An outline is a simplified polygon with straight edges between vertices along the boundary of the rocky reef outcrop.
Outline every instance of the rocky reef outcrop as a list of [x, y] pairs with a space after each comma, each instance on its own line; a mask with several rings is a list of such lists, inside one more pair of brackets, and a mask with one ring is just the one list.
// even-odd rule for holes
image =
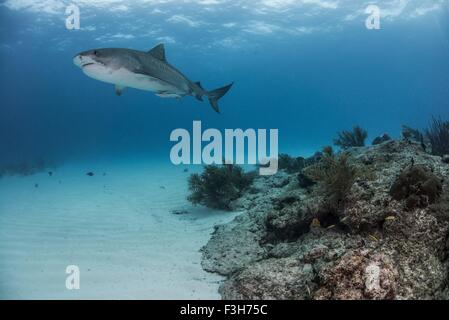
[[338, 201], [328, 201], [333, 196], [323, 190], [323, 182], [303, 183], [308, 178], [307, 168], [299, 173], [290, 173], [282, 171], [272, 177], [257, 177], [244, 194], [232, 203], [232, 209], [243, 211], [232, 222], [216, 227], [209, 242], [202, 250], [203, 255], [202, 264], [205, 270], [225, 275], [226, 279], [221, 285], [219, 291], [224, 299], [448, 299], [449, 260], [449, 165], [441, 157], [426, 153], [421, 143], [407, 139], [403, 140], [389, 140], [373, 146], [348, 149], [344, 161], [345, 168], [353, 173], [343, 195], [339, 195]]

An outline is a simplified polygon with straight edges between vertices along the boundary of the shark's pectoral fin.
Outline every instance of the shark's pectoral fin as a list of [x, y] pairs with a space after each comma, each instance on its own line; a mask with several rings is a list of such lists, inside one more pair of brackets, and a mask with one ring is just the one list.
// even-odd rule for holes
[[123, 86], [115, 85], [115, 92], [117, 96], [121, 96], [123, 91], [126, 88]]

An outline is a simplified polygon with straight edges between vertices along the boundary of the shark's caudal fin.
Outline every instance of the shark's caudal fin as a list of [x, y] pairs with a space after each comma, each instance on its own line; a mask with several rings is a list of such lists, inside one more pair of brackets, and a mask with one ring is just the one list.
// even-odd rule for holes
[[233, 83], [230, 83], [232, 84], [207, 92], [206, 94], [213, 109], [218, 113], [220, 113], [220, 111], [218, 105], [218, 100], [228, 92], [231, 87], [232, 87]]

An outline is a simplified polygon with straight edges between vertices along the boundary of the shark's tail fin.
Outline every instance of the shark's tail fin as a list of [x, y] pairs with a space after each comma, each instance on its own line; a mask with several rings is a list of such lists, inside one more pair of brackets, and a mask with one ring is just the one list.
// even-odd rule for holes
[[228, 92], [231, 87], [232, 87], [233, 83], [230, 83], [232, 84], [207, 92], [206, 94], [213, 109], [218, 113], [220, 113], [220, 111], [218, 105], [218, 100]]

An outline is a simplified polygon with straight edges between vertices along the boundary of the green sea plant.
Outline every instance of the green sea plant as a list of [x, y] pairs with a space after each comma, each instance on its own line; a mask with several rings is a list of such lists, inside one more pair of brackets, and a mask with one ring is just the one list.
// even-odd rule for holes
[[230, 210], [231, 202], [241, 196], [243, 191], [250, 186], [254, 178], [254, 172], [245, 173], [241, 167], [230, 164], [226, 164], [224, 165], [206, 165], [203, 172], [200, 174], [197, 173], [190, 175], [188, 182], [188, 188], [190, 193], [187, 199], [194, 204], [199, 204], [211, 208], [225, 210]]
[[332, 147], [333, 146], [324, 146], [322, 150], [322, 154], [324, 154], [326, 156], [332, 157], [334, 155], [334, 151]]
[[355, 126], [352, 131], [346, 131], [346, 130], [339, 132], [337, 138], [334, 139], [334, 144], [345, 150], [352, 147], [360, 147], [365, 145], [365, 141], [368, 135], [367, 131], [358, 126]]
[[392, 138], [386, 133], [384, 133], [379, 136], [378, 136], [372, 141], [372, 145], [378, 145], [385, 142], [392, 140]]
[[431, 146], [432, 151], [431, 151], [433, 155], [443, 156], [444, 155], [449, 154], [449, 121], [444, 121], [440, 118], [433, 117], [429, 126], [425, 133], [425, 135]]
[[279, 154], [278, 159], [278, 169], [283, 170], [284, 170], [288, 173], [293, 173], [300, 172], [306, 165], [306, 161], [307, 160], [302, 157], [293, 157], [287, 154]]
[[424, 137], [422, 133], [417, 129], [412, 128], [406, 125], [402, 125], [402, 135], [403, 139], [410, 140], [418, 142], [423, 142]]
[[391, 187], [390, 194], [394, 200], [405, 200], [405, 207], [411, 210], [417, 208], [423, 208], [435, 202], [439, 198], [442, 193], [442, 181], [428, 168], [422, 165], [415, 165], [407, 168], [401, 172]]
[[312, 180], [319, 184], [323, 191], [328, 201], [328, 203], [331, 207], [336, 208], [345, 200], [351, 188], [355, 181], [357, 175], [357, 171], [355, 167], [348, 162], [349, 154], [345, 152], [335, 155], [332, 153], [327, 153], [323, 152], [323, 157], [319, 162], [305, 169], [304, 174]]

